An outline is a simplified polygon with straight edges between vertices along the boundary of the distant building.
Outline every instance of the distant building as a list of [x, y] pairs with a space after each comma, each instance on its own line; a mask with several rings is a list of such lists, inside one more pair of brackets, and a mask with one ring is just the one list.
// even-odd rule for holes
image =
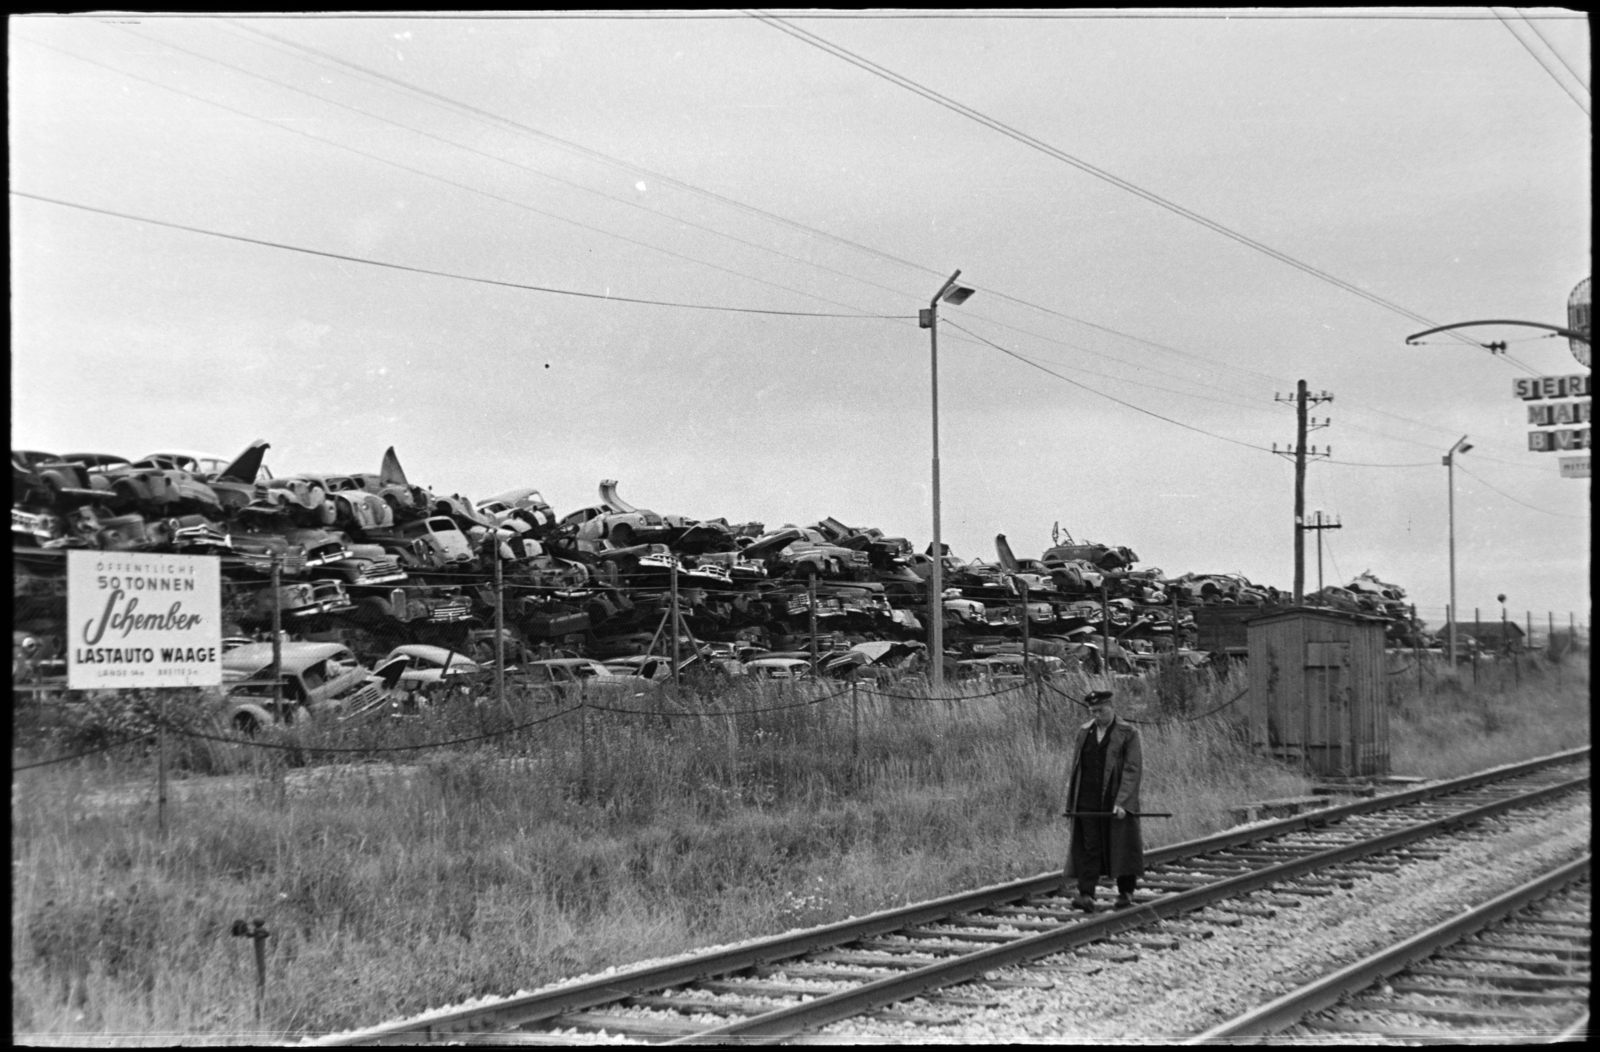
[[[1524, 649], [1526, 632], [1516, 621], [1504, 621], [1489, 621], [1461, 622], [1456, 625], [1457, 641], [1470, 637], [1476, 640], [1483, 649], [1497, 651], [1503, 649], [1508, 642], [1512, 649]], [[1448, 623], [1435, 634], [1440, 641], [1448, 640], [1450, 627]]]

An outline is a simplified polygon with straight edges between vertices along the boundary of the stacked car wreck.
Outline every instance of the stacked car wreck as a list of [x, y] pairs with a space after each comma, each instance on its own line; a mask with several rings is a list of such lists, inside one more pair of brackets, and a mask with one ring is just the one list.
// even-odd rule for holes
[[[907, 540], [826, 517], [806, 525], [696, 520], [630, 505], [612, 480], [600, 482], [598, 503], [559, 516], [535, 488], [513, 488], [480, 501], [410, 484], [392, 447], [374, 473], [273, 475], [264, 464], [268, 443], [259, 440], [231, 459], [199, 453], [157, 452], [133, 461], [104, 453], [13, 452], [14, 677], [58, 675], [65, 604], [64, 551], [70, 548], [210, 554], [223, 558], [225, 617], [240, 640], [263, 639], [274, 623], [298, 639], [341, 644], [368, 664], [405, 646], [428, 645], [490, 661], [497, 600], [506, 626], [508, 663], [561, 657], [616, 661], [674, 650], [713, 669], [773, 675], [812, 675], [811, 654], [823, 673], [880, 675], [916, 667], [923, 657], [933, 555]], [[993, 676], [1006, 670], [991, 657], [1022, 654], [1024, 639], [1034, 666], [1135, 674], [1165, 651], [1198, 661], [1197, 609], [1275, 606], [1287, 597], [1233, 574], [1164, 575], [1123, 547], [1076, 541], [1058, 529], [1040, 558], [1018, 558], [998, 535], [995, 561], [967, 561], [943, 551], [945, 659], [955, 675]], [[1310, 600], [1385, 615], [1397, 645], [1417, 635], [1400, 590], [1364, 574], [1345, 589], [1328, 589]], [[669, 616], [675, 598], [680, 620], [675, 634]]]

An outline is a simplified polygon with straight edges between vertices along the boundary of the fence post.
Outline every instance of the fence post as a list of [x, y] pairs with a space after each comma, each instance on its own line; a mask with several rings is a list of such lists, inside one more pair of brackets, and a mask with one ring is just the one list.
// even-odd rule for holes
[[1530, 671], [1534, 668], [1532, 656], [1533, 655], [1532, 640], [1532, 620], [1531, 611], [1525, 611], [1525, 621], [1527, 627], [1525, 649], [1528, 652], [1530, 660]]
[[852, 678], [851, 688], [852, 734], [852, 759], [853, 763], [858, 760], [859, 752], [858, 709], [858, 683]]
[[1417, 678], [1419, 698], [1423, 689], [1423, 671], [1421, 662], [1420, 629], [1420, 624], [1417, 619], [1416, 605], [1412, 603], [1411, 612], [1414, 663], [1417, 668]]
[[511, 715], [505, 696], [505, 658], [503, 602], [503, 576], [499, 537], [497, 529], [491, 536], [491, 544], [494, 550], [495, 638], [495, 686], [498, 702], [504, 711]]
[[817, 574], [814, 572], [808, 575], [808, 604], [811, 668], [813, 677], [818, 676], [819, 657], [818, 652], [817, 627], [817, 603], [816, 588]]
[[1481, 622], [1480, 608], [1474, 607], [1474, 632], [1473, 647], [1471, 657], [1473, 679], [1475, 690], [1478, 685], [1478, 652], [1480, 644], [1475, 635], [1481, 631], [1479, 627]]
[[588, 706], [586, 700], [586, 690], [580, 680], [580, 714], [581, 758], [580, 802], [587, 802], [590, 793], [591, 771]]
[[281, 644], [281, 556], [275, 552], [270, 558], [270, 582], [272, 593], [272, 672], [274, 709], [273, 716], [282, 719]]
[[672, 679], [675, 697], [681, 685], [679, 668], [680, 664], [680, 637], [678, 571], [678, 562], [676, 554], [669, 552], [670, 568], [670, 616], [672, 639], [671, 651], [672, 657]]
[[165, 736], [165, 705], [167, 689], [158, 689], [158, 835], [164, 840], [166, 835], [166, 815], [167, 793]]

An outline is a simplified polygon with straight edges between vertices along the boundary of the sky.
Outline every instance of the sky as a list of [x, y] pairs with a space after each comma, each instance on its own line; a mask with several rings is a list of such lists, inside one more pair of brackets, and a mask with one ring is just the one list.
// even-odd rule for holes
[[[1458, 603], [1464, 612], [1588, 622], [1590, 482], [1559, 477], [1557, 453], [1530, 452], [1516, 378], [1584, 373], [1564, 339], [1505, 325], [1405, 341], [1431, 326], [1497, 318], [1565, 325], [1567, 295], [1591, 270], [1590, 28], [1581, 13], [1549, 7], [1301, 11], [828, 13], [338, 17], [20, 16], [9, 19], [12, 447], [134, 456], [171, 448], [230, 454], [266, 438], [273, 473], [373, 471], [391, 444], [413, 482], [479, 499], [517, 486], [537, 486], [560, 515], [594, 503], [605, 477], [634, 505], [696, 518], [805, 524], [827, 516], [927, 544], [932, 537], [932, 350], [916, 318], [955, 270], [976, 295], [939, 310], [937, 366], [941, 536], [959, 557], [994, 560], [997, 532], [1022, 556], [1040, 555], [1054, 532], [1127, 548], [1165, 573], [1232, 572], [1288, 591], [1294, 583], [1294, 475], [1295, 383], [1333, 397], [1315, 405], [1304, 507], [1340, 524], [1321, 533], [1324, 584], [1367, 572], [1403, 587], [1432, 626], [1446, 614], [1452, 485]], [[1306, 591], [1318, 584], [1316, 535], [1306, 535]], [[1440, 459], [1463, 434], [1472, 445], [1448, 472]]]

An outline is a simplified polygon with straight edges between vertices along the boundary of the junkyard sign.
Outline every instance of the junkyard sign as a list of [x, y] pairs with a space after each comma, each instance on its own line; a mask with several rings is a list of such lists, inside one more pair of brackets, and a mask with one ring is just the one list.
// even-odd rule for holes
[[220, 567], [218, 557], [73, 550], [68, 552], [68, 687], [74, 689], [212, 686], [221, 685]]

